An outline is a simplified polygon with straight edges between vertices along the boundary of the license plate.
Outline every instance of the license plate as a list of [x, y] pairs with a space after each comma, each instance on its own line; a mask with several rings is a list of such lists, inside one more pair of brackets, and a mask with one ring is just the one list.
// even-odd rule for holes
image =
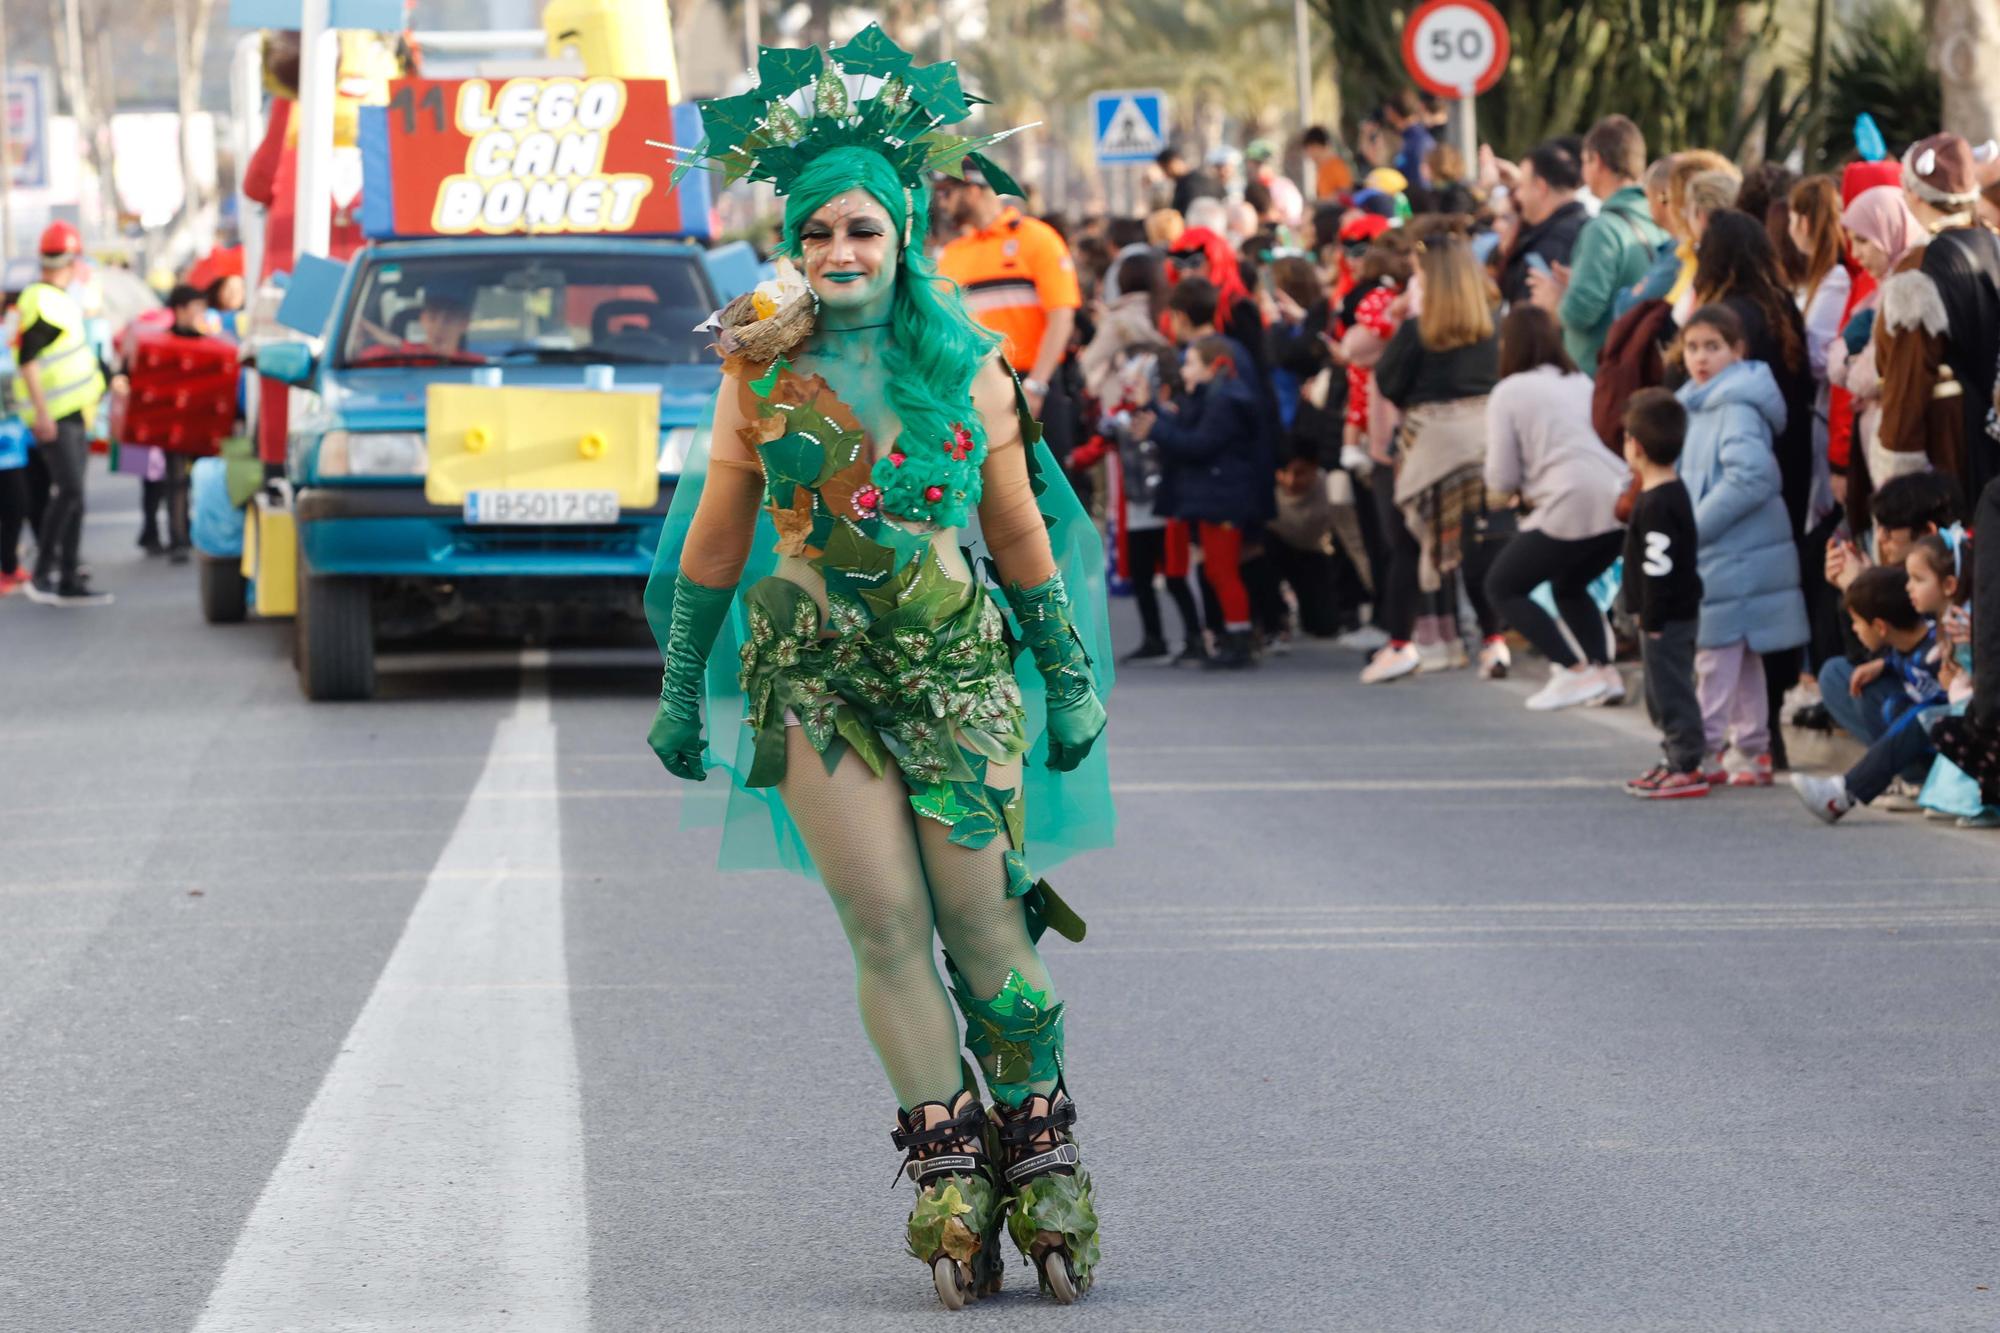
[[464, 522], [477, 525], [583, 525], [616, 523], [620, 512], [617, 492], [612, 490], [484, 490], [467, 492], [464, 502]]

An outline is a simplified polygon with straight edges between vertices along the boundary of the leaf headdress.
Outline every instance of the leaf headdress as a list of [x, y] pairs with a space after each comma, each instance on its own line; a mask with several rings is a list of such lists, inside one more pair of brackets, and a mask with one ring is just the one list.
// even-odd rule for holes
[[960, 177], [968, 160], [999, 193], [1020, 195], [1020, 187], [983, 152], [1028, 126], [975, 136], [954, 132], [984, 100], [968, 95], [961, 86], [956, 61], [920, 65], [873, 23], [845, 45], [823, 52], [818, 48], [760, 48], [757, 86], [738, 96], [698, 101], [706, 137], [693, 149], [661, 144], [675, 155], [674, 185], [693, 169], [720, 174], [724, 185], [743, 180], [770, 182], [780, 194], [817, 156], [839, 147], [864, 147], [886, 158], [907, 190], [921, 189], [934, 170]]

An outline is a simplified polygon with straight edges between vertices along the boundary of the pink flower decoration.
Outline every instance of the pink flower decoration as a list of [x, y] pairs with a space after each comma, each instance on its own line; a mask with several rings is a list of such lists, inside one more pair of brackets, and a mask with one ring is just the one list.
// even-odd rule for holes
[[925, 489], [924, 495], [927, 502], [936, 503], [943, 498], [944, 492], [941, 486], [933, 485]]
[[865, 516], [875, 513], [880, 505], [882, 494], [878, 487], [867, 485], [857, 489], [852, 498], [853, 507], [859, 513]]
[[894, 467], [900, 468], [906, 460], [907, 455], [901, 451], [894, 451], [888, 456], [889, 460]]

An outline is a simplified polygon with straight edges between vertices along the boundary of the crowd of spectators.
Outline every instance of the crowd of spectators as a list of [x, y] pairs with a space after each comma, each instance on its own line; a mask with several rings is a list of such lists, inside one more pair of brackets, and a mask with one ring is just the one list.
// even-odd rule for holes
[[[1848, 774], [1790, 779], [1810, 810], [1830, 821], [1869, 801], [1981, 826], [2000, 824], [2000, 605], [1974, 615], [1981, 597], [2000, 603], [2000, 568], [1982, 586], [1971, 531], [1999, 501], [2000, 165], [1992, 148], [1940, 133], [1893, 157], [1802, 178], [1773, 162], [1745, 168], [1699, 144], [1651, 155], [1638, 127], [1617, 115], [1506, 160], [1485, 148], [1471, 164], [1442, 141], [1433, 109], [1412, 94], [1368, 119], [1350, 156], [1326, 129], [1307, 130], [1288, 179], [1270, 142], [1161, 155], [1147, 215], [1053, 223], [1069, 248], [1055, 275], [1014, 275], [1024, 298], [1075, 309], [1067, 346], [1015, 350], [1072, 478], [1101, 515], [1142, 628], [1126, 659], [1242, 671], [1305, 634], [1361, 651], [1360, 680], [1375, 686], [1464, 668], [1506, 677], [1523, 645], [1547, 662], [1547, 681], [1525, 701], [1536, 712], [1620, 702], [1628, 688], [1620, 663], [1643, 659], [1645, 702], [1664, 735], [1660, 763], [1627, 786], [1635, 796], [1685, 798], [1726, 786], [1767, 786], [1789, 768], [1783, 723], [1848, 731], [1868, 752]], [[993, 234], [985, 200], [946, 253]]]

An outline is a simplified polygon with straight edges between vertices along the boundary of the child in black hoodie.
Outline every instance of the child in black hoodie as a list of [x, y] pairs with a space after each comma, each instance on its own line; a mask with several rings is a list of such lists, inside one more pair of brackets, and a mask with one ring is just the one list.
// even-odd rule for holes
[[1651, 719], [1663, 732], [1663, 762], [1627, 784], [1628, 794], [1645, 799], [1672, 799], [1706, 796], [1710, 787], [1703, 774], [1704, 729], [1695, 676], [1696, 639], [1703, 589], [1696, 562], [1697, 528], [1689, 493], [1675, 471], [1686, 433], [1687, 413], [1672, 393], [1659, 387], [1635, 392], [1624, 414], [1624, 454], [1643, 485], [1629, 521], [1624, 557], [1624, 597], [1628, 611], [1640, 625], [1646, 702]]

